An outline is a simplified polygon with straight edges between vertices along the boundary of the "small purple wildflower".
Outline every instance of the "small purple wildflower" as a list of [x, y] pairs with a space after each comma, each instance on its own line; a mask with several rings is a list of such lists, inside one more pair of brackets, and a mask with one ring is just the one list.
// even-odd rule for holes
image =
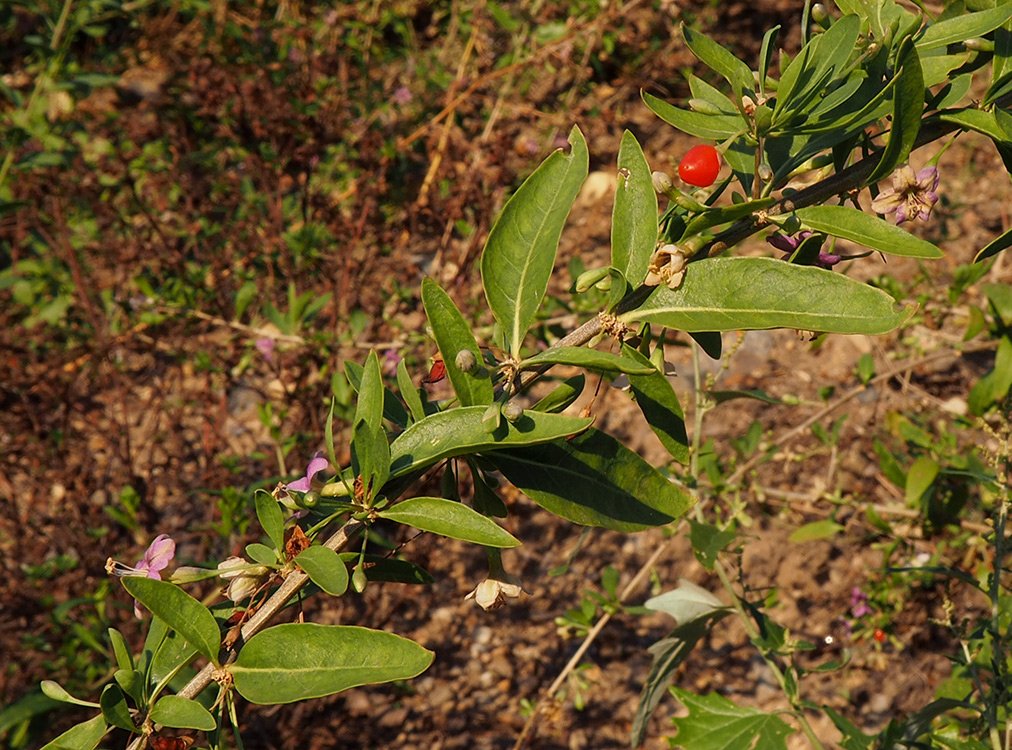
[[317, 452], [307, 466], [305, 476], [284, 486], [287, 491], [306, 492], [310, 491], [315, 475], [329, 467], [329, 463], [327, 459], [323, 457], [322, 452]]
[[867, 595], [858, 587], [853, 587], [851, 592], [850, 601], [851, 614], [853, 618], [860, 618], [873, 613], [873, 609], [869, 606]]
[[872, 202], [872, 210], [883, 215], [895, 213], [896, 225], [915, 218], [924, 221], [929, 218], [933, 207], [938, 200], [937, 190], [940, 179], [938, 169], [933, 166], [926, 167], [915, 173], [909, 165], [905, 165], [894, 173], [892, 179], [893, 187], [882, 191]]
[[[804, 230], [793, 236], [774, 233], [767, 237], [766, 241], [775, 248], [789, 255], [793, 255], [803, 242], [814, 234], [810, 231]], [[815, 265], [830, 271], [841, 259], [840, 255], [828, 253], [820, 249]]]
[[397, 368], [401, 358], [399, 353], [396, 349], [390, 348], [384, 351], [381, 368], [382, 366], [383, 373], [389, 376], [393, 376], [397, 372]]
[[[132, 567], [117, 562], [110, 558], [106, 561], [106, 572], [121, 577], [146, 577], [161, 580], [161, 573], [170, 563], [174, 557], [175, 551], [175, 542], [167, 534], [161, 534], [156, 537], [148, 547], [141, 559]], [[143, 610], [139, 602], [135, 600], [134, 607], [135, 615], [139, 618], [143, 617]]]
[[263, 337], [257, 339], [255, 342], [255, 346], [266, 362], [271, 363], [273, 360], [276, 343], [274, 339], [269, 337]]
[[413, 100], [413, 96], [409, 88], [405, 86], [399, 86], [393, 93], [391, 99], [393, 103], [403, 106], [409, 103]]

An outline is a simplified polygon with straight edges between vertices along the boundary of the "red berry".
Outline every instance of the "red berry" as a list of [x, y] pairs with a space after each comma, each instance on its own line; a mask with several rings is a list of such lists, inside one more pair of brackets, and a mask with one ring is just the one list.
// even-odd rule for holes
[[690, 149], [681, 160], [678, 167], [678, 175], [685, 183], [700, 187], [707, 187], [713, 184], [717, 177], [720, 167], [720, 157], [716, 148], [709, 145], [697, 145]]
[[878, 628], [874, 630], [873, 636], [874, 640], [880, 644], [885, 642], [887, 637], [885, 632], [882, 629]]

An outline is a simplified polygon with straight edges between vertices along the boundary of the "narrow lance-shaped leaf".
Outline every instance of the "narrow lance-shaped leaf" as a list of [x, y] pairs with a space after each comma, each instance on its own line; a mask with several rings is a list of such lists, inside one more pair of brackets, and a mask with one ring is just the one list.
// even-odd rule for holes
[[401, 397], [407, 405], [412, 418], [416, 422], [425, 418], [425, 410], [417, 388], [414, 384], [409, 373], [404, 359], [403, 358], [398, 362], [397, 371], [397, 382]]
[[127, 591], [150, 611], [183, 637], [189, 644], [214, 663], [218, 665], [219, 637], [219, 629], [214, 617], [206, 607], [177, 586], [168, 582], [144, 577], [126, 577], [120, 580]]
[[[446, 292], [433, 280], [425, 278], [422, 283], [422, 301], [445, 366], [447, 374], [461, 404], [467, 406], [492, 403], [493, 389], [490, 375], [482, 360], [482, 354], [468, 324]], [[465, 360], [469, 358], [472, 364], [468, 369], [462, 369], [458, 357]], [[461, 351], [469, 354], [461, 356]]]
[[284, 548], [284, 518], [278, 503], [270, 493], [261, 489], [255, 493], [255, 508], [259, 523], [272, 542], [274, 549], [279, 550]]
[[485, 456], [516, 486], [546, 510], [575, 523], [629, 532], [667, 524], [685, 514], [696, 501], [688, 492], [670, 481], [639, 456], [605, 433], [591, 429], [573, 439], [520, 449], [490, 453]]
[[736, 98], [753, 91], [753, 75], [751, 69], [728, 50], [716, 42], [700, 32], [695, 31], [683, 23], [681, 29], [685, 43], [697, 58], [706, 65], [726, 79], [731, 85]]
[[619, 317], [627, 324], [645, 321], [684, 331], [710, 331], [755, 330], [782, 327], [824, 332], [878, 334], [893, 330], [911, 315], [914, 309], [900, 309], [889, 294], [839, 274], [815, 267], [799, 266], [768, 258], [726, 258], [716, 257], [692, 263], [680, 288], [676, 290], [661, 286], [638, 308]]
[[45, 745], [41, 750], [91, 750], [97, 746], [107, 731], [107, 725], [101, 714], [91, 719], [76, 725]]
[[460, 503], [442, 498], [430, 497], [416, 497], [398, 503], [389, 509], [377, 513], [382, 518], [448, 537], [492, 547], [506, 548], [520, 546], [520, 541], [487, 517]]
[[[384, 388], [382, 415], [386, 419], [401, 427], [406, 427], [409, 420], [403, 405], [394, 393], [389, 388]], [[348, 361], [344, 363], [348, 381], [356, 393], [360, 392], [365, 370], [363, 366], [353, 361]]]
[[629, 131], [624, 131], [617, 161], [619, 174], [612, 217], [611, 240], [611, 262], [635, 288], [646, 276], [650, 259], [657, 241], [658, 205], [657, 196], [652, 184], [651, 172], [638, 141]]
[[514, 357], [519, 358], [522, 342], [541, 305], [555, 261], [559, 239], [567, 217], [588, 171], [589, 158], [585, 141], [580, 129], [574, 126], [569, 136], [570, 152], [557, 151], [548, 157], [507, 202], [491, 230], [481, 260], [482, 282], [490, 308], [505, 334], [509, 348]]
[[584, 347], [553, 347], [522, 361], [519, 366], [525, 369], [547, 364], [560, 364], [578, 366], [592, 370], [612, 373], [647, 374], [655, 370], [649, 362], [638, 361], [624, 354], [620, 355]]
[[723, 140], [745, 131], [745, 124], [738, 115], [708, 115], [676, 107], [644, 91], [641, 95], [647, 107], [663, 120], [677, 129], [695, 137], [711, 140]]
[[921, 239], [882, 219], [851, 207], [825, 205], [798, 209], [795, 213], [805, 226], [815, 231], [850, 240], [886, 254], [927, 259], [935, 259], [943, 257], [942, 251], [931, 243]]
[[482, 421], [487, 407], [473, 405], [434, 414], [415, 424], [396, 438], [391, 445], [391, 476], [397, 477], [449, 457], [546, 442], [582, 432], [593, 420], [527, 410], [514, 424], [504, 419], [496, 431], [489, 433]]
[[963, 42], [971, 38], [982, 36], [997, 28], [1012, 18], [1012, 3], [999, 2], [996, 7], [977, 12], [960, 14], [928, 26], [916, 45], [919, 49], [926, 50], [951, 44]]
[[280, 704], [330, 695], [353, 687], [413, 678], [428, 668], [434, 657], [433, 653], [414, 642], [391, 633], [354, 626], [330, 626], [307, 623], [293, 623], [275, 626], [253, 636], [241, 651], [235, 663], [229, 667], [237, 692], [251, 702], [258, 704]]
[[906, 161], [915, 142], [920, 126], [924, 105], [924, 79], [918, 54], [909, 37], [901, 46], [897, 57], [899, 68], [896, 85], [893, 94], [893, 115], [889, 139], [879, 162], [869, 177], [867, 182], [874, 182], [892, 173], [898, 165]]
[[645, 374], [634, 374], [629, 376], [631, 391], [636, 402], [650, 427], [673, 458], [683, 465], [689, 463], [689, 443], [682, 409], [677, 396], [666, 375], [658, 370], [641, 354], [633, 348], [623, 344], [623, 353], [650, 366], [650, 371]]

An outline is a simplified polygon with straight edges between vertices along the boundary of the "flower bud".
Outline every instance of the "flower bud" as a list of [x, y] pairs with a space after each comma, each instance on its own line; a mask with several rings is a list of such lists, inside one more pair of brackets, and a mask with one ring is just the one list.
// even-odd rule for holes
[[585, 292], [592, 287], [608, 276], [609, 272], [608, 267], [585, 270], [577, 279], [575, 285], [576, 292], [581, 293]]
[[994, 42], [990, 40], [977, 37], [975, 38], [967, 39], [964, 43], [965, 47], [970, 50], [986, 52], [990, 52], [994, 51]]
[[828, 29], [832, 22], [832, 20], [825, 6], [820, 3], [816, 3], [811, 8], [810, 14], [813, 20], [825, 29]]
[[742, 109], [745, 114], [750, 117], [754, 115], [756, 110], [756, 103], [750, 96], [744, 95], [741, 100]]
[[296, 498], [297, 504], [304, 508], [313, 508], [318, 505], [320, 498], [320, 493], [310, 490], [312, 491], [307, 492]]
[[669, 175], [661, 171], [654, 171], [652, 174], [652, 182], [655, 192], [666, 195], [673, 186], [673, 183]]
[[520, 404], [514, 401], [509, 401], [503, 406], [502, 411], [503, 416], [511, 423], [516, 423], [524, 414], [524, 409]]
[[758, 176], [762, 181], [767, 182], [772, 179], [773, 175], [772, 169], [768, 162], [763, 161], [759, 166], [758, 171]]
[[360, 564], [354, 568], [351, 578], [351, 582], [354, 589], [357, 593], [363, 593], [367, 586], [368, 581], [363, 566]]
[[478, 362], [474, 352], [468, 349], [462, 349], [456, 354], [454, 362], [457, 368], [463, 372], [473, 374], [477, 368]]

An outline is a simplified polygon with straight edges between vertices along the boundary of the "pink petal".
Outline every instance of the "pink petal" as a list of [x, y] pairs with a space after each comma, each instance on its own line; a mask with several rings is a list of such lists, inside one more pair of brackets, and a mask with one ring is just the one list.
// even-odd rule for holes
[[322, 452], [317, 452], [307, 466], [306, 473], [306, 478], [311, 481], [315, 476], [318, 473], [328, 468], [329, 464], [328, 460], [324, 458]]
[[154, 539], [147, 549], [143, 558], [137, 565], [138, 569], [146, 571], [148, 576], [158, 578], [158, 573], [166, 568], [174, 557], [175, 549], [175, 542], [166, 534], [161, 534]]
[[871, 206], [876, 213], [883, 214], [887, 214], [897, 210], [902, 201], [900, 196], [895, 190], [884, 190], [872, 202]]

